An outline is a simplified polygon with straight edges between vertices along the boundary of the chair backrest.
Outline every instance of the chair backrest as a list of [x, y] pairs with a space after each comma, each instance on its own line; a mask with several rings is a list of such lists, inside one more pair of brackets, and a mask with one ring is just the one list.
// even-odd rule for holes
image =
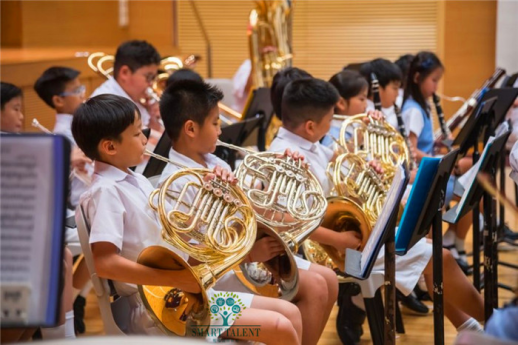
[[[244, 142], [253, 131], [255, 129], [261, 125], [264, 117], [260, 115], [256, 117], [245, 119], [244, 120], [222, 128], [222, 132], [219, 139], [223, 142], [238, 146], [242, 146]], [[214, 154], [229, 164], [233, 170], [235, 169], [236, 155], [236, 151], [224, 147], [218, 146]]]
[[[167, 163], [152, 157], [151, 156], [143, 172], [143, 175], [148, 178], [153, 176], [160, 175], [165, 167]], [[164, 131], [161, 137], [154, 150], [154, 153], [164, 157], [169, 157], [169, 152], [171, 148], [171, 140], [168, 135], [166, 131]]]
[[114, 302], [110, 302], [111, 290], [107, 280], [99, 277], [96, 272], [90, 245], [89, 240], [90, 229], [83, 209], [79, 204], [76, 219], [78, 233], [84, 257], [97, 298], [100, 311], [104, 326], [105, 333], [111, 335], [124, 335], [129, 328], [130, 322], [130, 307], [127, 298], [123, 297], [118, 297]]

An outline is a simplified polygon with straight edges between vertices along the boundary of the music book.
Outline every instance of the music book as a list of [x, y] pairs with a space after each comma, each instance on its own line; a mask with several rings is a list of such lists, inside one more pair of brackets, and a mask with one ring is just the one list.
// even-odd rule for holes
[[458, 154], [457, 148], [442, 157], [423, 157], [421, 162], [402, 216], [398, 227], [395, 234], [395, 250], [397, 255], [405, 255], [411, 247], [427, 234], [434, 214], [439, 208], [440, 198], [444, 199], [446, 186]]
[[[476, 180], [476, 175], [480, 172], [484, 172], [491, 165], [496, 163], [496, 156], [503, 148], [510, 132], [508, 131], [496, 137], [490, 137], [486, 144], [478, 162], [467, 172], [456, 181], [454, 189], [454, 194], [461, 197], [461, 200], [453, 207], [443, 215], [443, 220], [452, 224], [457, 223], [461, 216], [465, 214], [472, 205], [473, 201], [478, 203], [478, 200], [482, 194], [481, 188], [477, 188], [478, 184]], [[475, 195], [479, 194], [478, 199]]]
[[386, 233], [388, 228], [395, 225], [400, 203], [409, 179], [408, 173], [403, 165], [398, 165], [392, 184], [387, 194], [383, 208], [374, 226], [367, 242], [362, 252], [347, 248], [346, 253], [345, 271], [348, 274], [359, 279], [364, 279], [368, 278], [380, 251], [386, 240]]
[[51, 327], [57, 324], [59, 316], [63, 279], [62, 269], [63, 263], [64, 234], [70, 165], [70, 143], [64, 136], [36, 134], [1, 134], [0, 138], [1, 152], [0, 162], [1, 170], [1, 215], [0, 220], [1, 252], [0, 305], [1, 311], [0, 322], [2, 328], [17, 327]]

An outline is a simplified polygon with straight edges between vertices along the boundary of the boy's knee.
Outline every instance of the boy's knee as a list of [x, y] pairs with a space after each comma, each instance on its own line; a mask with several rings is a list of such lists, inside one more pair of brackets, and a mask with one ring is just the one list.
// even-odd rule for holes
[[281, 314], [278, 314], [275, 321], [274, 333], [272, 334], [291, 334], [296, 331], [295, 330], [293, 323], [285, 316]]

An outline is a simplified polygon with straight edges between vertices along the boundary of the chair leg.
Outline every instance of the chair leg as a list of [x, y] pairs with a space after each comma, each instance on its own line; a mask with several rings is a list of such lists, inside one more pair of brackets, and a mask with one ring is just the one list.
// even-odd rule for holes
[[405, 334], [405, 329], [403, 320], [400, 308], [399, 303], [396, 302], [396, 332], [400, 334]]
[[383, 314], [384, 310], [382, 298], [380, 289], [378, 289], [375, 294], [374, 298], [368, 298], [364, 299], [365, 307], [371, 335], [372, 341], [374, 345], [382, 345], [384, 340], [384, 333]]

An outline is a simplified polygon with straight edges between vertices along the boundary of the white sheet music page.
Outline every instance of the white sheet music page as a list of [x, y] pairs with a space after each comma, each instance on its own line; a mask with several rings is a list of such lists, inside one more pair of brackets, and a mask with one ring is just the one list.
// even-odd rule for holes
[[48, 138], [34, 138], [24, 141], [14, 137], [1, 137], [1, 214], [0, 218], [1, 250], [1, 293], [2, 323], [19, 322], [30, 324], [41, 323], [45, 318], [49, 291], [50, 261], [50, 244], [52, 237], [53, 198], [53, 142]]
[[381, 240], [383, 233], [392, 211], [397, 206], [396, 204], [398, 196], [402, 189], [406, 188], [405, 179], [405, 171], [401, 165], [397, 165], [397, 170], [393, 179], [392, 184], [388, 192], [383, 208], [364, 248], [362, 252], [361, 269], [363, 271], [365, 266], [368, 262], [375, 248], [377, 243]]

